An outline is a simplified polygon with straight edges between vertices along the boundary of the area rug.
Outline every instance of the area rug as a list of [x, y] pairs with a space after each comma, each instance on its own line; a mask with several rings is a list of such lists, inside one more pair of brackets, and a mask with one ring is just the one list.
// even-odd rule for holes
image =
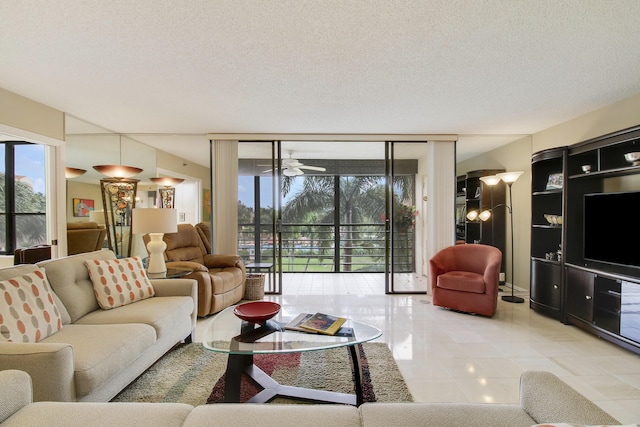
[[[227, 355], [205, 350], [199, 342], [175, 347], [112, 400], [116, 402], [179, 402], [196, 406], [208, 403], [216, 403], [221, 401], [224, 387], [224, 374], [226, 367]], [[254, 356], [254, 363], [281, 384], [346, 393], [354, 393], [354, 384], [348, 351], [345, 347], [328, 350], [286, 354], [258, 355]], [[387, 345], [383, 343], [366, 343], [361, 346], [360, 352], [363, 375], [363, 401], [392, 402], [405, 402], [413, 400], [407, 386]], [[241, 400], [247, 400], [261, 389], [249, 379], [245, 377], [241, 391]], [[286, 399], [278, 398], [271, 401], [275, 403], [303, 403]]]

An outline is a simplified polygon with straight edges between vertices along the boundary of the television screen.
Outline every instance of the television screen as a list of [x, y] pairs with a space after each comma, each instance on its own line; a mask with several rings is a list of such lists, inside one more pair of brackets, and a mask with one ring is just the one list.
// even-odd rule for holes
[[585, 260], [621, 265], [640, 267], [640, 251], [633, 248], [638, 242], [639, 231], [637, 227], [637, 221], [634, 217], [640, 206], [640, 192], [625, 192], [623, 193], [606, 193], [588, 194], [584, 196], [584, 256]]

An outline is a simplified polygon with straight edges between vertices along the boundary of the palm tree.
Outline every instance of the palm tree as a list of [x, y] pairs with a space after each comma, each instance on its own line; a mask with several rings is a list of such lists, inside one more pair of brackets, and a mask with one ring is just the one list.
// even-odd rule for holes
[[[351, 271], [351, 266], [353, 251], [353, 242], [354, 226], [361, 223], [374, 222], [379, 222], [384, 210], [384, 187], [380, 176], [341, 176], [338, 181], [334, 176], [312, 176], [304, 175], [302, 186], [283, 208], [283, 217], [289, 222], [303, 222], [313, 216], [315, 224], [333, 224], [335, 215], [334, 197], [336, 190], [336, 183], [339, 187], [339, 220], [344, 230], [345, 243], [344, 248], [344, 271]], [[285, 197], [293, 186], [292, 177], [286, 177], [283, 181], [282, 190]]]

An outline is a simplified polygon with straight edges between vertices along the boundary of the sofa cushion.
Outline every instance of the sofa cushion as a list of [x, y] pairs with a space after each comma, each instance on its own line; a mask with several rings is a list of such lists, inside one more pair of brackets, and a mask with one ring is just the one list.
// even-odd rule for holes
[[101, 308], [106, 309], [110, 309], [123, 306], [141, 300], [155, 296], [153, 287], [146, 274], [140, 256], [127, 258], [112, 260], [102, 260], [98, 259], [85, 261], [87, 266], [97, 301]]
[[[235, 403], [219, 403], [215, 404], [196, 406], [188, 416], [184, 425], [189, 427], [208, 426], [217, 425], [214, 420], [220, 420], [220, 425], [227, 427], [266, 426], [278, 426], [282, 427], [297, 426], [308, 424], [318, 427], [350, 426], [361, 427], [360, 416], [356, 407], [348, 405], [325, 404], [319, 405], [262, 404], [246, 403], [239, 405]], [[386, 425], [412, 425], [402, 422], [397, 422], [403, 418], [396, 418], [393, 423]]]
[[1, 425], [5, 427], [44, 426], [63, 425], [67, 427], [98, 427], [111, 426], [144, 427], [148, 426], [161, 427], [170, 427], [181, 426], [193, 407], [187, 404], [175, 403], [112, 403], [72, 402], [63, 403], [55, 402], [36, 402], [24, 408]]
[[14, 342], [37, 342], [59, 331], [62, 327], [61, 317], [52, 295], [44, 270], [39, 269], [30, 273], [0, 282], [0, 340]]
[[536, 422], [517, 405], [503, 404], [442, 403], [365, 403], [359, 407], [363, 425], [370, 427], [384, 427], [398, 424], [398, 420], [402, 420], [401, 425], [412, 426], [465, 426], [486, 427], [501, 427], [530, 426]]
[[156, 342], [156, 334], [154, 328], [148, 325], [138, 324], [89, 325], [70, 324], [63, 327], [58, 333], [46, 338], [41, 342], [70, 344], [73, 350], [75, 386], [78, 401], [107, 383], [115, 376], [131, 364]]
[[97, 302], [85, 262], [86, 260], [95, 259], [116, 259], [115, 254], [111, 251], [97, 251], [95, 252], [85, 253], [49, 260], [39, 262], [37, 265], [45, 269], [50, 284], [55, 293], [57, 294], [69, 313], [71, 322], [75, 321], [88, 313], [100, 308]]
[[[571, 423], [546, 423], [544, 424], [537, 424], [531, 427], [610, 427], [610, 425], [596, 424], [598, 425], [587, 425]], [[615, 427], [636, 427], [640, 426], [639, 422], [634, 424], [618, 425], [616, 423]]]
[[97, 310], [88, 314], [77, 321], [76, 324], [117, 324], [140, 323], [152, 326], [156, 331], [157, 337], [162, 337], [168, 330], [172, 330], [179, 321], [184, 318], [190, 316], [194, 309], [194, 302], [193, 298], [184, 296], [173, 296], [171, 297], [156, 297], [147, 299], [111, 310]]

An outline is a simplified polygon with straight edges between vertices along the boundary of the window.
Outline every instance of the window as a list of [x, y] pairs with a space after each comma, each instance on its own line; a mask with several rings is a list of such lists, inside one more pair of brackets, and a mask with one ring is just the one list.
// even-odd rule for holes
[[46, 243], [46, 209], [45, 174], [45, 146], [18, 141], [0, 142], [0, 254], [12, 254], [16, 248], [25, 247]]

